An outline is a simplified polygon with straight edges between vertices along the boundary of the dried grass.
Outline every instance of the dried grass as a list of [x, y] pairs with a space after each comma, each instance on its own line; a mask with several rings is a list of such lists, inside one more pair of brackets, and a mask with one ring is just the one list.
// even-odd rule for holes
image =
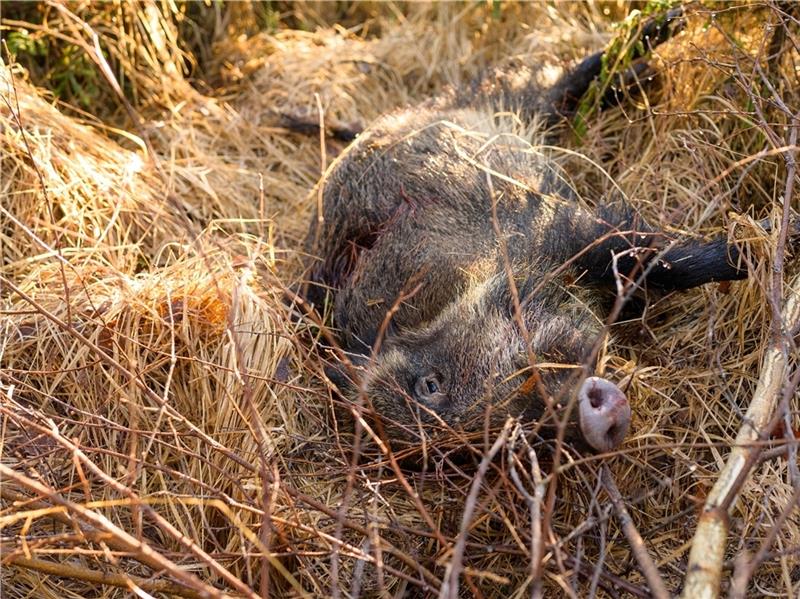
[[[465, 509], [473, 510], [463, 547], [461, 593], [508, 597], [528, 595], [532, 579], [530, 510], [509, 467], [530, 494], [535, 487], [523, 443], [510, 441], [475, 479], [492, 439], [457, 466], [434, 452], [427, 473], [397, 468], [384, 459], [351, 465], [350, 437], [333, 414], [342, 410], [322, 379], [315, 323], [291, 315], [284, 293], [300, 276], [299, 248], [309, 217], [310, 193], [324, 167], [344, 147], [280, 129], [278, 113], [301, 114], [364, 125], [381, 113], [463, 83], [508, 57], [557, 66], [602, 46], [621, 8], [604, 4], [516, 5], [407, 5], [362, 4], [343, 14], [331, 4], [299, 3], [288, 8], [287, 22], [318, 26], [313, 32], [287, 29], [252, 34], [255, 4], [208, 8], [204, 16], [217, 33], [200, 67], [181, 36], [190, 31], [179, 6], [122, 4], [99, 9], [77, 3], [73, 15], [54, 7], [38, 34], [90, 41], [96, 31], [119, 79], [127, 79], [130, 107], [105, 86], [92, 117], [60, 104], [17, 65], [0, 64], [0, 410], [2, 595], [6, 597], [227, 596], [257, 596], [268, 588], [278, 595], [430, 595], [441, 587], [453, 558]], [[698, 511], [730, 449], [757, 381], [770, 330], [770, 269], [777, 240], [755, 222], [768, 217], [777, 231], [787, 168], [764, 124], [788, 140], [788, 118], [776, 105], [761, 101], [762, 120], [752, 104], [770, 96], [753, 73], [753, 56], [770, 71], [787, 106], [800, 106], [799, 35], [795, 16], [780, 60], [766, 61], [764, 48], [778, 9], [725, 6], [715, 13], [696, 7], [685, 32], [657, 51], [664, 90], [643, 106], [594, 115], [574, 155], [559, 156], [583, 195], [595, 201], [613, 193], [613, 184], [586, 160], [604, 165], [625, 194], [650, 221], [691, 236], [727, 230], [750, 246], [754, 273], [747, 282], [715, 286], [656, 300], [642, 320], [618, 324], [601, 365], [615, 379], [629, 378], [634, 417], [631, 437], [609, 464], [634, 523], [671, 592], [680, 590]], [[600, 484], [600, 458], [590, 456], [562, 465], [541, 568], [547, 593], [647, 593], [645, 583]], [[784, 454], [774, 452], [755, 467], [734, 513], [727, 558], [758, 548], [799, 484]], [[800, 519], [796, 510], [781, 525], [771, 553], [750, 581], [752, 595], [796, 596], [800, 589]], [[793, 392], [789, 424], [798, 428], [798, 395]], [[538, 455], [548, 484], [549, 456]], [[190, 67], [206, 81], [190, 80]]]

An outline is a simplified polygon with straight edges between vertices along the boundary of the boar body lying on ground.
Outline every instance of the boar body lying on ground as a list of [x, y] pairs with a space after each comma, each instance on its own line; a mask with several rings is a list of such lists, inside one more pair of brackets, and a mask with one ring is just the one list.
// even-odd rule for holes
[[[567, 419], [566, 438], [606, 452], [621, 444], [631, 419], [626, 395], [610, 380], [588, 376], [604, 324], [595, 314], [600, 290], [628, 280], [662, 290], [681, 290], [714, 281], [745, 278], [747, 272], [737, 265], [738, 253], [721, 239], [709, 242], [675, 241], [653, 231], [620, 201], [591, 208], [580, 201], [557, 165], [527, 139], [534, 130], [570, 114], [601, 68], [600, 54], [590, 57], [546, 91], [537, 88], [532, 79], [519, 73], [484, 83], [466, 99], [453, 96], [384, 116], [371, 126], [334, 162], [322, 182], [322, 219], [313, 217], [306, 246], [312, 261], [306, 295], [320, 310], [329, 292], [333, 303], [333, 325], [342, 348], [356, 366], [337, 381], [349, 397], [361, 397], [380, 419], [386, 435], [392, 442], [417, 440], [439, 429], [479, 430], [502, 423], [509, 414], [552, 431], [573, 398], [577, 398], [577, 418]], [[650, 27], [655, 37], [662, 36], [667, 26]]]

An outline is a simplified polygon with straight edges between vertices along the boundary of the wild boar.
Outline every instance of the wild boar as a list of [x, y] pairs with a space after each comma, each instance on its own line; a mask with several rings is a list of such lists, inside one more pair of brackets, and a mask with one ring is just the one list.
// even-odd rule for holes
[[[564, 420], [566, 438], [605, 453], [622, 443], [631, 420], [627, 397], [613, 382], [591, 374], [597, 353], [593, 348], [605, 325], [597, 315], [602, 290], [620, 281], [663, 290], [683, 290], [712, 281], [740, 279], [747, 276], [736, 249], [720, 238], [709, 242], [674, 240], [650, 227], [620, 200], [592, 206], [579, 200], [567, 177], [543, 149], [530, 141], [535, 132], [571, 114], [603, 66], [600, 53], [589, 57], [547, 89], [537, 85], [532, 71], [502, 72], [463, 94], [456, 93], [384, 116], [367, 128], [333, 164], [321, 182], [321, 213], [313, 216], [305, 246], [310, 259], [306, 297], [321, 310], [327, 295], [332, 306], [332, 325], [342, 348], [358, 368], [336, 378], [345, 395], [365, 399], [392, 442], [413, 442], [440, 429], [478, 430], [501, 423], [509, 414], [536, 425], [540, 431], [552, 430], [575, 401], [578, 415]], [[671, 19], [645, 27], [645, 40], [656, 44], [668, 35]], [[618, 101], [622, 94], [612, 93], [603, 98], [606, 105]], [[630, 77], [641, 75], [647, 64], [635, 64]]]

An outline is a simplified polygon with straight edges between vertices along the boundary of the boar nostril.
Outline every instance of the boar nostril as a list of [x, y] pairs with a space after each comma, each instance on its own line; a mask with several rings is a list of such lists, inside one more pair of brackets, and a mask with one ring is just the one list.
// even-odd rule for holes
[[601, 407], [603, 403], [604, 398], [603, 393], [599, 388], [595, 387], [588, 391], [587, 395], [589, 399], [591, 406], [596, 409]]

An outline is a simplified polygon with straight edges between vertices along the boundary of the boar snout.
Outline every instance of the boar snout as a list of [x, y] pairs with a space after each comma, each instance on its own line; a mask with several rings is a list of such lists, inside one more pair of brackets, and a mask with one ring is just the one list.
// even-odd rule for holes
[[631, 418], [631, 408], [624, 393], [614, 384], [607, 380], [599, 377], [589, 377], [582, 383], [578, 396], [579, 425], [584, 438], [589, 445], [598, 452], [604, 452], [612, 450], [619, 446], [624, 439], [628, 430]]

